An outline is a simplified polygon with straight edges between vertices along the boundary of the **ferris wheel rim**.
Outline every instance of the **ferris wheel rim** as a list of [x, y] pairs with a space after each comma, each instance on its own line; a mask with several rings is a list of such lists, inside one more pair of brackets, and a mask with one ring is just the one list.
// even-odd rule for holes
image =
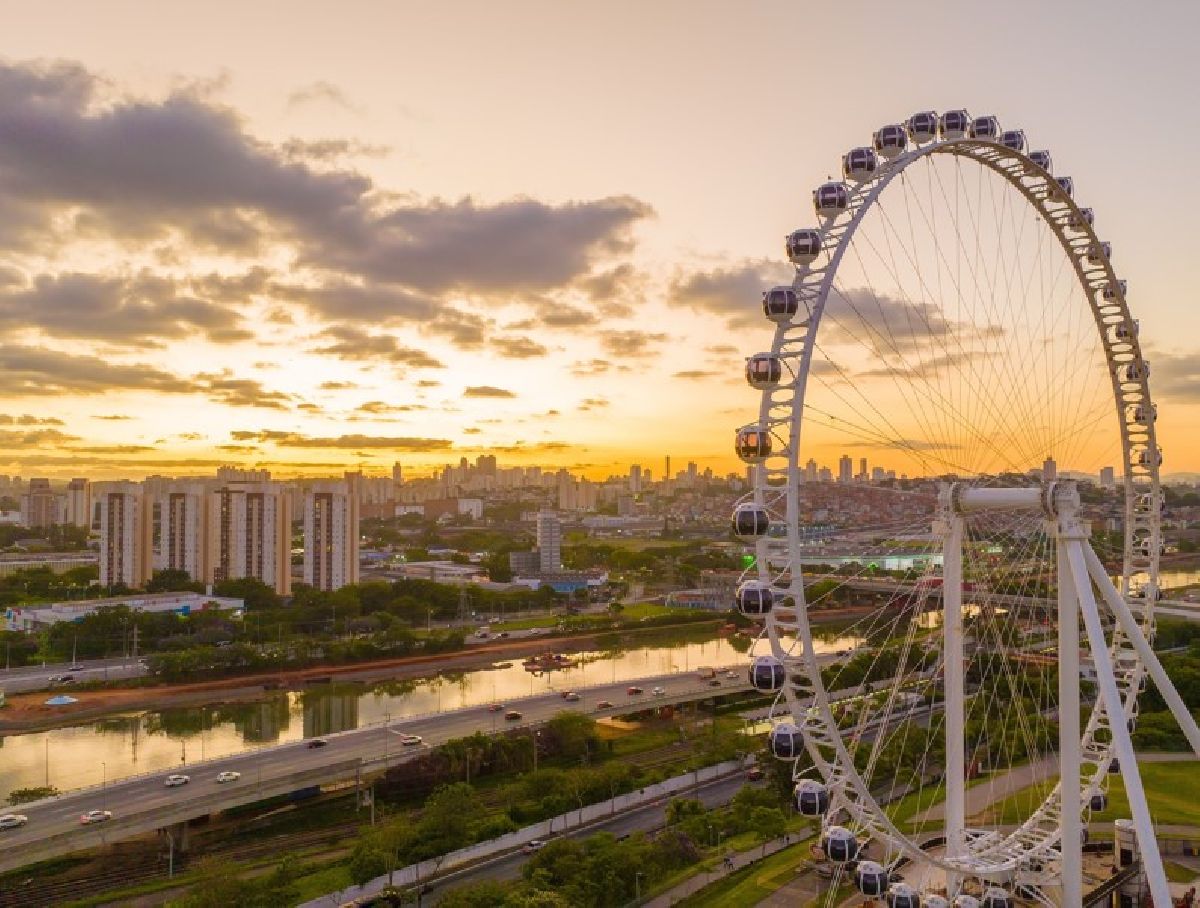
[[[876, 172], [849, 193], [846, 209], [817, 227], [828, 262], [817, 268], [799, 265], [792, 286], [809, 316], [801, 322], [781, 322], [776, 329], [770, 353], [797, 362], [790, 389], [786, 474], [781, 496], [779, 485], [767, 485], [768, 473], [760, 469], [752, 498], [760, 506], [783, 504], [786, 515], [790, 588], [779, 591], [793, 602], [800, 655], [787, 654], [787, 663], [799, 663], [809, 674], [817, 716], [809, 706], [802, 717], [790, 682], [782, 687], [790, 717], [803, 733], [805, 745], [825, 782], [854, 789], [869, 816], [854, 816], [862, 826], [887, 838], [902, 853], [930, 862], [928, 852], [891, 823], [848, 757], [830, 710], [804, 607], [803, 570], [798, 557], [798, 504], [800, 440], [808, 378], [825, 305], [842, 259], [859, 226], [892, 181], [915, 162], [933, 154], [950, 154], [988, 168], [1020, 193], [1054, 235], [1075, 271], [1076, 282], [1088, 301], [1105, 354], [1120, 431], [1125, 522], [1120, 592], [1127, 597], [1133, 573], [1146, 573], [1149, 593], [1140, 605], [1142, 626], [1151, 628], [1158, 580], [1160, 463], [1153, 419], [1133, 434], [1127, 410], [1131, 400], [1153, 409], [1146, 368], [1136, 330], [1117, 344], [1109, 334], [1111, 325], [1135, 325], [1123, 288], [1108, 258], [1085, 272], [1082, 252], [1102, 243], [1072, 196], [1054, 190], [1057, 180], [1026, 153], [987, 139], [938, 137], [881, 163]], [[1043, 835], [1015, 850], [1013, 836], [981, 850], [974, 866], [943, 864], [946, 870], [984, 875], [1013, 869], [1024, 859], [1051, 851], [1057, 842], [1053, 835]], [[829, 741], [837, 741], [837, 767], [817, 758], [810, 736], [814, 717]], [[771, 413], [782, 408], [764, 388], [758, 425], [778, 427], [782, 421]], [[1138, 527], [1149, 527], [1152, 544], [1147, 559], [1136, 559], [1133, 542]], [[767, 614], [764, 622], [774, 655], [782, 657], [775, 614]], [[1144, 670], [1139, 664], [1122, 695], [1128, 712]], [[758, 562], [759, 582], [774, 583], [763, 548], [760, 541]], [[1153, 512], [1134, 519], [1134, 497], [1149, 494]], [[1137, 383], [1119, 380], [1119, 367], [1136, 363], [1140, 377]], [[1085, 736], [1094, 734], [1099, 704], [1093, 706]], [[1051, 809], [1059, 795], [1056, 788], [1035, 812]], [[1096, 789], [1097, 771], [1081, 794], [1083, 800]], [[1149, 459], [1134, 466], [1135, 451], [1149, 451]], [[1101, 296], [1104, 287], [1112, 288], [1111, 298]], [[1059, 207], [1047, 210], [1050, 200]], [[1114, 636], [1113, 649], [1121, 644]]]

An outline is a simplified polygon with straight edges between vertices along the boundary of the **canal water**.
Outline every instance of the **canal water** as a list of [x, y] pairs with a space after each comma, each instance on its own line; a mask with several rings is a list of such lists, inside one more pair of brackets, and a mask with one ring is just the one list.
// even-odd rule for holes
[[[193, 707], [121, 714], [42, 732], [0, 737], [0, 800], [14, 789], [50, 785], [65, 791], [150, 772], [185, 771], [189, 763], [356, 728], [368, 724], [509, 700], [525, 696], [675, 672], [694, 672], [701, 668], [746, 662], [747, 641], [710, 636], [706, 639], [614, 651], [573, 654], [574, 666], [537, 675], [524, 670], [519, 659], [492, 669], [479, 669], [427, 680], [362, 684], [327, 684], [295, 690], [272, 692], [262, 700], [201, 708]], [[817, 641], [817, 652], [835, 652], [857, 646], [862, 639], [816, 629], [825, 635]]]

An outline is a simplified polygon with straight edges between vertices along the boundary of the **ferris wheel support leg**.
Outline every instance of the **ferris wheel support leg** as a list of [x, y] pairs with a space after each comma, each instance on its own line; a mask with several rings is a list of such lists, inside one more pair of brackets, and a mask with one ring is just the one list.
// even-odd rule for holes
[[1089, 545], [1083, 549], [1089, 573], [1105, 601], [1131, 643], [1196, 754], [1200, 757], [1200, 728], [1170, 679], [1149, 642], [1144, 635], [1129, 607], [1113, 585], [1098, 557]]
[[[964, 517], [951, 511], [943, 515], [946, 533], [943, 556], [943, 574], [944, 686], [946, 752], [945, 817], [946, 855], [951, 862], [963, 856], [966, 850], [965, 829], [965, 706], [963, 652], [962, 585], [962, 552], [964, 532]], [[960, 882], [956, 875], [947, 874], [947, 891], [953, 895]]]
[[1147, 879], [1155, 908], [1173, 908], [1166, 877], [1125, 717], [1124, 706], [1119, 693], [1086, 563], [1081, 531], [1079, 536], [1065, 539], [1064, 544], [1095, 667], [1101, 699], [1108, 718], [1114, 748], [1117, 754]]
[[1079, 672], [1079, 600], [1062, 540], [1057, 543], [1059, 630], [1058, 646], [1059, 658], [1059, 693], [1060, 815], [1062, 895], [1061, 906], [1082, 905], [1082, 828], [1079, 795], [1080, 788], [1080, 713]]

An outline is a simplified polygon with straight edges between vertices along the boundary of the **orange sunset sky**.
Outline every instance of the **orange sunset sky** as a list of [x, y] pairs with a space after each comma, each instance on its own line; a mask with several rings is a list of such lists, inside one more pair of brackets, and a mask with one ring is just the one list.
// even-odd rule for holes
[[397, 459], [413, 472], [481, 453], [603, 477], [637, 462], [661, 472], [662, 457], [733, 471], [732, 429], [755, 416], [757, 401], [740, 376], [744, 356], [770, 345], [770, 325], [757, 314], [757, 289], [788, 275], [781, 238], [812, 221], [809, 190], [836, 172], [840, 153], [917, 110], [965, 107], [1027, 130], [1035, 147], [1049, 147], [1114, 249], [1151, 365], [1166, 472], [1199, 471], [1200, 307], [1194, 302], [1199, 187], [1188, 176], [1200, 133], [1193, 107], [1199, 10], [1184, 4], [869, 4], [768, 2], [244, 3], [182, 0], [172, 3], [0, 3], [0, 432], [0, 473], [101, 478], [208, 472], [222, 462], [267, 466], [281, 475], [386, 469]]

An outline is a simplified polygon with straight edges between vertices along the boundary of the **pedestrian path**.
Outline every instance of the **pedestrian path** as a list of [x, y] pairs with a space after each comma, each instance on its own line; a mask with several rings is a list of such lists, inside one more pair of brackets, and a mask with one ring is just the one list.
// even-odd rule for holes
[[[654, 898], [644, 903], [645, 908], [669, 908], [713, 883], [787, 847], [797, 845], [806, 836], [797, 834], [791, 834], [767, 842], [766, 846], [758, 845], [748, 850], [730, 853], [711, 870], [694, 875]], [[801, 858], [802, 854], [798, 849], [796, 857]]]

